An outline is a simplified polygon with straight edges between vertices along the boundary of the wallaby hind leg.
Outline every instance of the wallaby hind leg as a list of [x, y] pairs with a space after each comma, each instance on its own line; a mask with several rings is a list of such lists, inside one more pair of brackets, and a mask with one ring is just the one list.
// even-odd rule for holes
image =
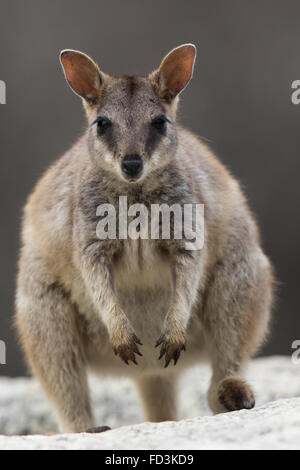
[[177, 419], [176, 383], [175, 379], [168, 377], [154, 376], [142, 376], [137, 382], [138, 389], [142, 398], [145, 414], [145, 419], [152, 422], [173, 421]]
[[226, 258], [216, 270], [206, 301], [203, 321], [207, 342], [210, 346], [210, 353], [213, 371], [210, 388], [208, 394], [208, 401], [211, 408], [214, 413], [254, 408], [255, 398], [250, 386], [241, 377], [243, 369], [247, 362], [261, 344], [266, 334], [269, 320], [272, 297], [272, 275], [268, 264], [265, 258], [256, 256], [252, 265], [241, 257], [233, 267]]
[[67, 295], [61, 287], [55, 283], [50, 284], [42, 279], [36, 270], [31, 272], [31, 276], [24, 274], [21, 269], [19, 276], [17, 299], [17, 306], [16, 323], [28, 362], [33, 371], [40, 381], [46, 393], [55, 406], [60, 418], [60, 424], [64, 431], [73, 432], [84, 431], [94, 425], [90, 406], [89, 394], [86, 375], [84, 354], [76, 324], [76, 312]]

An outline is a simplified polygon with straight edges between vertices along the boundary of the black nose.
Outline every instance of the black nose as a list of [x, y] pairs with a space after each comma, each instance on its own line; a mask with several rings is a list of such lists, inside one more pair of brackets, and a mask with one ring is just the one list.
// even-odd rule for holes
[[132, 177], [136, 177], [141, 173], [143, 165], [142, 160], [140, 156], [136, 154], [132, 155], [127, 155], [123, 158], [122, 163], [122, 170], [127, 176]]

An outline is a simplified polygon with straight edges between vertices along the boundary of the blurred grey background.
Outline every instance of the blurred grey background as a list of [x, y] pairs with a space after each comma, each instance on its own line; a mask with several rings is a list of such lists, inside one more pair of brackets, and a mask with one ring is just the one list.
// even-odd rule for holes
[[298, 292], [300, 243], [299, 184], [300, 161], [299, 148], [300, 107], [291, 103], [291, 82], [300, 78], [300, 2], [296, 0], [189, 0], [185, 2], [174, 0], [153, 1], [137, 0], [0, 0], [0, 78], [7, 84], [7, 105], [0, 105], [0, 201], [1, 207], [0, 238], [0, 339], [7, 343], [7, 365], [0, 365], [0, 375], [20, 375], [26, 371], [13, 327], [14, 291], [22, 207], [34, 184], [45, 169], [68, 148], [84, 127], [84, 116], [80, 101], [66, 85], [58, 60], [60, 50], [66, 48], [82, 50], [96, 59], [104, 71], [113, 74], [147, 73], [157, 66], [166, 52], [182, 43], [191, 42], [197, 44], [198, 54], [193, 80], [182, 96], [179, 118], [183, 124], [207, 139], [220, 158], [240, 180], [260, 223], [265, 249], [275, 265], [280, 284], [270, 339], [260, 354], [290, 354], [292, 340], [300, 338], [300, 319], [298, 303]]

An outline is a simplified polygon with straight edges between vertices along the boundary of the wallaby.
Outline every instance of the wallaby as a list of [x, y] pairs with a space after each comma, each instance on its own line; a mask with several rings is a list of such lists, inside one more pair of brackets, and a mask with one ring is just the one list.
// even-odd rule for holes
[[[149, 76], [110, 76], [102, 72], [93, 60], [83, 53], [73, 50], [62, 50], [60, 57], [66, 80], [75, 93], [82, 98], [88, 121], [85, 133], [72, 148], [49, 168], [40, 180], [25, 206], [16, 298], [16, 324], [29, 365], [57, 410], [63, 431], [80, 432], [95, 427], [87, 382], [87, 372], [129, 376], [136, 382], [144, 404], [146, 419], [152, 421], [175, 420], [177, 416], [176, 383], [183, 370], [202, 361], [209, 361], [213, 370], [207, 400], [214, 413], [253, 408], [255, 401], [251, 387], [241, 378], [245, 364], [261, 344], [267, 332], [272, 301], [273, 268], [262, 250], [257, 227], [238, 183], [199, 138], [176, 123], [176, 109], [179, 95], [192, 77], [196, 52], [193, 44], [185, 44], [172, 50]], [[152, 204], [204, 204], [204, 243], [202, 249], [186, 250], [185, 239], [99, 238], [96, 234], [98, 219], [97, 208], [103, 204], [112, 204], [119, 214], [119, 196], [127, 196], [128, 206], [139, 202], [149, 208]]]

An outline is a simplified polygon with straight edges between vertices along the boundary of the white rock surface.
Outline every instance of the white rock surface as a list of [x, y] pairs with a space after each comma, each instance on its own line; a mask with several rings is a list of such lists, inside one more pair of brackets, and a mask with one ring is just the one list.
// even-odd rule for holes
[[[210, 416], [205, 397], [208, 386], [210, 373], [208, 367], [202, 366], [192, 369], [185, 374], [180, 385], [180, 417], [185, 418], [176, 423], [167, 422], [158, 424], [146, 423], [131, 425], [135, 423], [141, 423], [143, 419], [140, 403], [132, 383], [126, 380], [92, 379], [91, 386], [97, 425], [107, 425], [115, 429], [100, 435], [78, 434], [62, 434], [51, 436], [35, 435], [56, 430], [55, 418], [47, 401], [41, 392], [37, 383], [27, 378], [0, 378], [0, 435], [0, 449], [233, 449], [300, 449], [300, 397], [300, 383], [300, 365], [294, 365], [289, 357], [256, 358], [249, 367], [247, 377], [256, 392], [256, 409], [249, 411], [241, 411], [214, 416]], [[18, 434], [36, 434], [29, 436], [15, 436]]]

